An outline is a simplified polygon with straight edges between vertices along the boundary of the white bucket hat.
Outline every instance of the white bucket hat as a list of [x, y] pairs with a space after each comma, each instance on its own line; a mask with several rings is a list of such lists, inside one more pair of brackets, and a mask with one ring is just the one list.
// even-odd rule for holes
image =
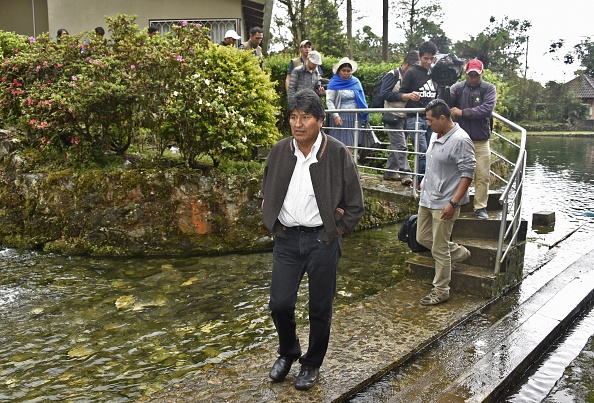
[[334, 65], [332, 69], [334, 74], [336, 74], [340, 66], [345, 65], [343, 64], [348, 64], [351, 66], [352, 72], [353, 74], [358, 68], [358, 63], [353, 60], [351, 60], [347, 57], [345, 57], [341, 59], [335, 64]]
[[320, 53], [316, 51], [310, 51], [308, 55], [308, 60], [311, 62], [316, 65], [321, 65], [322, 63], [322, 58]]

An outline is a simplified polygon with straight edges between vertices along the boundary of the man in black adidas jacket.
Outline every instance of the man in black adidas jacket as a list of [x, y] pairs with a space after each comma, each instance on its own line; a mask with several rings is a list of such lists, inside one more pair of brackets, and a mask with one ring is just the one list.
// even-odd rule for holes
[[[423, 43], [419, 48], [419, 64], [415, 65], [406, 72], [404, 76], [397, 96], [398, 100], [406, 102], [406, 108], [424, 108], [429, 102], [437, 97], [437, 90], [431, 78], [430, 71], [433, 62], [437, 53], [437, 47], [433, 42], [429, 41]], [[422, 153], [426, 152], [430, 137], [432, 132], [423, 113], [419, 121], [419, 130], [423, 132], [419, 134], [419, 143], [417, 151]], [[407, 130], [415, 129], [416, 118], [416, 114], [409, 114], [407, 121]], [[424, 155], [419, 157], [419, 166], [416, 170], [420, 175], [424, 174], [426, 162]]]

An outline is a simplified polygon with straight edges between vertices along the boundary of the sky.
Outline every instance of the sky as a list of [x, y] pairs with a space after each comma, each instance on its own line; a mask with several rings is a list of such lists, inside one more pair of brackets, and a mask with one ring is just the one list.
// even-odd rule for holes
[[[454, 0], [440, 0], [444, 13], [442, 29], [452, 42], [467, 39], [480, 33], [488, 26], [490, 17], [494, 16], [498, 22], [506, 16], [512, 19], [528, 20], [533, 26], [529, 29], [528, 64], [527, 77], [544, 84], [549, 81], [566, 82], [574, 78], [573, 72], [579, 68], [579, 61], [568, 66], [563, 63], [562, 56], [576, 44], [589, 36], [594, 40], [594, 0], [497, 0], [485, 1], [477, 0], [473, 2]], [[353, 22], [354, 32], [366, 25], [371, 26], [374, 33], [382, 36], [382, 8], [383, 0], [352, 0], [353, 9], [359, 11], [354, 15]], [[559, 53], [559, 60], [555, 61], [548, 53], [550, 43], [561, 38], [565, 39], [564, 51]], [[389, 42], [403, 42], [403, 35], [389, 26]]]

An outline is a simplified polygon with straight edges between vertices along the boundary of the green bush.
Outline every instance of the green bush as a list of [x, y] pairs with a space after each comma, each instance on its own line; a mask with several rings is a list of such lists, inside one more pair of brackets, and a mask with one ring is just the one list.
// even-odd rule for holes
[[23, 48], [27, 43], [28, 37], [11, 32], [0, 31], [0, 59], [3, 59], [11, 57], [18, 52], [19, 48]]
[[206, 155], [217, 165], [222, 158], [249, 159], [255, 145], [269, 146], [280, 137], [275, 125], [278, 111], [278, 96], [267, 74], [262, 71], [251, 53], [213, 44], [209, 40], [209, 30], [197, 24], [183, 23], [167, 35], [150, 38], [135, 25], [135, 17], [119, 16], [107, 19], [112, 36], [110, 41], [95, 37], [89, 32], [63, 38], [60, 44], [51, 42], [47, 34], [29, 39], [18, 52], [4, 61], [1, 74], [0, 113], [32, 140], [30, 144], [46, 152], [50, 150], [68, 162], [88, 164], [100, 160], [108, 150], [122, 155], [140, 136], [161, 154], [168, 145], [176, 144], [186, 165], [194, 168]]

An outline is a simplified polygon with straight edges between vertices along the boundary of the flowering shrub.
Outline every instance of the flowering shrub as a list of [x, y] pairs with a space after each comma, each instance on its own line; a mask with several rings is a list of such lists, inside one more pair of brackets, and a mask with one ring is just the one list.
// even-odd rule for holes
[[10, 42], [6, 40], [9, 55], [5, 55], [0, 74], [0, 114], [32, 139], [32, 145], [42, 150], [52, 149], [68, 161], [89, 162], [99, 160], [108, 149], [123, 155], [140, 131], [150, 131], [147, 141], [160, 152], [168, 145], [176, 143], [187, 166], [194, 167], [199, 156], [207, 155], [217, 164], [221, 158], [247, 158], [256, 144], [267, 146], [275, 142], [279, 135], [275, 125], [278, 108], [277, 95], [269, 78], [259, 67], [258, 62], [251, 53], [212, 44], [208, 36], [208, 29], [195, 24], [184, 23], [165, 36], [156, 35], [150, 38], [135, 25], [133, 17], [119, 16], [107, 19], [112, 39], [95, 38], [90, 32], [62, 37], [60, 44], [52, 42], [47, 34], [32, 38], [13, 36]]

